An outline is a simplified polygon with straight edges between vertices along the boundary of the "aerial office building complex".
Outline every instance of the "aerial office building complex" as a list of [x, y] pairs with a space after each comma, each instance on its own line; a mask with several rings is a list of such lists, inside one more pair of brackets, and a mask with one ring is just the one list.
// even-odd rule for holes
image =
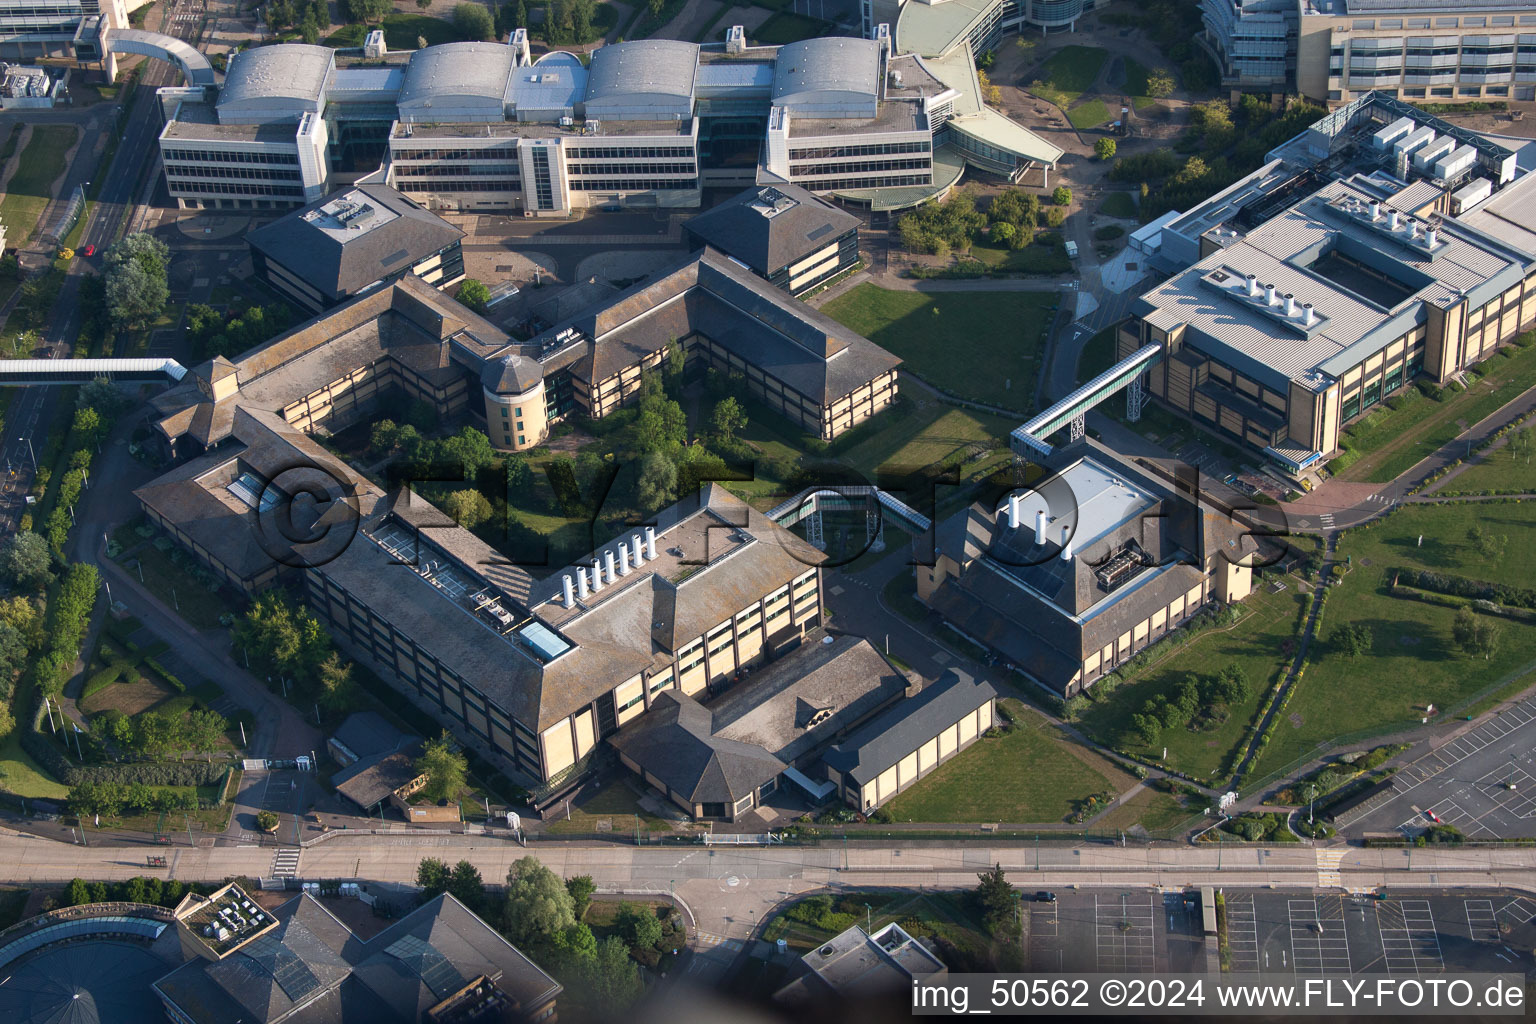
[[1119, 330], [1118, 351], [1123, 358], [1150, 344], [1162, 347], [1162, 357], [1146, 374], [1147, 393], [1201, 425], [1267, 453], [1282, 470], [1300, 474], [1337, 450], [1342, 429], [1421, 376], [1442, 385], [1536, 324], [1536, 179], [1515, 179], [1514, 153], [1385, 96], [1371, 94], [1334, 112], [1271, 153], [1269, 163], [1215, 197], [1163, 224], [1156, 260], [1175, 274], [1140, 298]]
[[1220, 66], [1224, 84], [1233, 90], [1297, 91], [1312, 99], [1334, 103], [1347, 102], [1372, 91], [1406, 100], [1426, 100], [1439, 103], [1477, 100], [1536, 101], [1536, 10], [1520, 0], [1492, 0], [1470, 4], [1393, 0], [1202, 0], [1201, 9], [1206, 31], [1201, 38]]
[[967, 165], [1016, 180], [1032, 167], [1053, 165], [1062, 151], [982, 104], [974, 61], [964, 47], [940, 60], [893, 53], [889, 39], [817, 38], [778, 47], [748, 47], [738, 26], [722, 50], [671, 40], [637, 40], [598, 48], [589, 68], [568, 52], [551, 52], [533, 62], [523, 29], [509, 43], [446, 43], [356, 68], [338, 63], [332, 48], [291, 44], [255, 48], [236, 55], [221, 89], [189, 88], [165, 94], [171, 118], [159, 138], [169, 192], [183, 207], [274, 208], [301, 205], [362, 177], [387, 183], [428, 208], [501, 211], [549, 216], [618, 203], [659, 207], [697, 207], [704, 187], [788, 183], [878, 208], [904, 207], [949, 190]]

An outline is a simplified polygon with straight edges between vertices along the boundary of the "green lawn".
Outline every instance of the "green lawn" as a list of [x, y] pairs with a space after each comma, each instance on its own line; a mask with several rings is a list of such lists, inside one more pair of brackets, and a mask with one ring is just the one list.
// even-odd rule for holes
[[[173, 563], [170, 557], [150, 543], [145, 543], [120, 560], [127, 571], [139, 575], [141, 569], [143, 586], [196, 629], [205, 630], [220, 628], [220, 616], [232, 610], [222, 597], [188, 576], [185, 570]], [[140, 568], [133, 567], [136, 560]]]
[[1092, 129], [1110, 121], [1113, 115], [1108, 105], [1102, 99], [1093, 98], [1086, 100], [1069, 110], [1067, 116], [1074, 127], [1080, 130]]
[[1445, 484], [1436, 494], [1476, 493], [1529, 493], [1536, 492], [1536, 462], [1514, 458], [1507, 444], [1496, 449], [1474, 456], [1473, 464]]
[[[1215, 778], [1229, 765], [1231, 756], [1288, 661], [1298, 622], [1298, 598], [1293, 587], [1277, 595], [1264, 590], [1248, 599], [1244, 618], [1228, 630], [1205, 629], [1167, 658], [1090, 706], [1079, 723], [1086, 734], [1101, 743], [1121, 748], [1198, 778]], [[1132, 717], [1156, 694], [1167, 692], [1184, 679], [1214, 674], [1230, 664], [1241, 666], [1248, 679], [1249, 698], [1228, 708], [1226, 720], [1208, 732], [1179, 727], [1163, 730], [1155, 745], [1146, 747], [1128, 743], [1122, 738]]]
[[956, 408], [937, 402], [931, 402], [842, 453], [840, 459], [873, 481], [881, 474], [903, 473], [950, 459], [957, 451], [974, 452], [990, 450], [989, 458], [966, 463], [962, 476], [970, 476], [996, 468], [997, 457], [1011, 458], [1007, 444], [1008, 433], [1018, 425], [1013, 419]]
[[960, 396], [1012, 409], [1028, 409], [1030, 391], [1040, 371], [1041, 348], [1058, 298], [1054, 293], [1008, 292], [957, 292], [931, 293], [886, 290], [871, 284], [863, 284], [827, 303], [821, 311], [904, 359], [905, 368], [931, 384]]
[[1130, 193], [1122, 191], [1112, 191], [1108, 195], [1101, 204], [1099, 212], [1105, 216], [1127, 219], [1136, 219], [1138, 214], [1135, 202]]
[[34, 125], [31, 136], [10, 178], [4, 185], [5, 197], [0, 204], [0, 219], [8, 229], [10, 243], [18, 245], [30, 239], [38, 228], [38, 221], [50, 199], [54, 188], [66, 171], [66, 153], [78, 137], [78, 129], [69, 125]]
[[1090, 795], [1112, 791], [1118, 793], [1132, 784], [1129, 776], [1068, 739], [1055, 726], [1013, 697], [1000, 702], [1015, 717], [1016, 725], [1002, 737], [981, 739], [885, 806], [896, 822], [943, 822], [1058, 823], [1068, 819], [1078, 802]]
[[818, 19], [781, 11], [772, 15], [756, 30], [751, 34], [756, 44], [763, 45], [782, 45], [824, 35], [832, 28], [832, 23]]
[[609, 831], [621, 835], [634, 836], [637, 813], [641, 829], [665, 833], [672, 831], [669, 822], [643, 811], [639, 805], [639, 798], [624, 779], [614, 778], [588, 794], [579, 802], [572, 804], [568, 821], [562, 808], [552, 812], [546, 830], [553, 834]]
[[[1501, 643], [1488, 661], [1466, 656], [1452, 640], [1453, 608], [1391, 596], [1385, 591], [1384, 574], [1393, 567], [1418, 567], [1522, 586], [1531, 586], [1530, 561], [1536, 554], [1536, 504], [1511, 502], [1494, 505], [1407, 506], [1370, 529], [1348, 531], [1339, 545], [1339, 556], [1353, 558], [1353, 568], [1329, 595], [1321, 644], [1315, 644], [1305, 673], [1270, 744], [1264, 770], [1271, 770], [1321, 741], [1354, 731], [1416, 726], [1430, 702], [1444, 714], [1491, 686], [1529, 684], [1536, 665], [1536, 625], [1501, 618]], [[1347, 623], [1364, 624], [1374, 636], [1370, 655], [1356, 661], [1330, 651], [1326, 641], [1332, 630]], [[1503, 557], [1487, 561], [1478, 555], [1465, 533], [1474, 522], [1488, 532], [1509, 537]]]
[[1346, 479], [1373, 482], [1390, 482], [1441, 446], [1455, 439], [1461, 431], [1493, 413], [1523, 391], [1536, 385], [1536, 346], [1514, 350], [1510, 359], [1497, 355], [1480, 365], [1489, 372], [1464, 392], [1451, 394], [1439, 403], [1415, 392], [1400, 409], [1392, 410], [1383, 405], [1347, 429], [1347, 439], [1351, 450], [1345, 453], [1342, 476]]
[[1126, 58], [1124, 62], [1125, 74], [1124, 90], [1131, 97], [1133, 106], [1136, 111], [1142, 111], [1154, 105], [1159, 101], [1149, 96], [1148, 79], [1151, 70], [1132, 58]]
[[1068, 97], [1068, 103], [1089, 89], [1102, 70], [1108, 58], [1108, 52], [1104, 48], [1076, 45], [1071, 45], [1061, 49], [1050, 57], [1041, 68], [1041, 79], [1049, 86]]
[[982, 243], [974, 243], [970, 250], [971, 257], [994, 269], [1015, 273], [1048, 275], [1072, 273], [1073, 267], [1057, 232], [1042, 232], [1030, 245], [1018, 250]]
[[[461, 37], [450, 21], [421, 14], [392, 13], [383, 17], [382, 26], [388, 47], [392, 50], [416, 50], [419, 37], [425, 39], [428, 45], [459, 41]], [[323, 41], [325, 45], [336, 47], [361, 47], [370, 26], [351, 24], [341, 28]]]
[[45, 773], [21, 747], [17, 734], [14, 730], [0, 745], [0, 788], [22, 797], [59, 800], [68, 796], [68, 788]]
[[1178, 826], [1191, 818], [1197, 812], [1187, 808], [1177, 796], [1148, 787], [1144, 787], [1126, 801], [1095, 821], [1093, 826], [1095, 830], [1115, 829], [1120, 830], [1129, 830], [1138, 825], [1153, 832]]

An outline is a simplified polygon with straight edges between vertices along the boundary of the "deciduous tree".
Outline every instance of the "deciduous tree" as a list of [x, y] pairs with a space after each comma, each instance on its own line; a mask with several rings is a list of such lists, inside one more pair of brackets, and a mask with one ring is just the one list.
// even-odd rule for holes
[[422, 791], [431, 800], [453, 799], [463, 789], [468, 768], [466, 757], [460, 752], [445, 729], [437, 739], [425, 741], [422, 754], [415, 760], [413, 767], [420, 774], [426, 775], [428, 780]]
[[510, 941], [519, 946], [535, 946], [548, 943], [559, 933], [575, 924], [574, 901], [562, 880], [535, 858], [528, 856], [515, 861], [508, 873], [503, 929]]

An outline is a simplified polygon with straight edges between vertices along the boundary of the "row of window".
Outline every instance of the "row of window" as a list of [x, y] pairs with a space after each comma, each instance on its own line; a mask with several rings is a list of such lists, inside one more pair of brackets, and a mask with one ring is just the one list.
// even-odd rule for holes
[[695, 166], [689, 163], [677, 163], [637, 164], [574, 164], [567, 167], [569, 175], [641, 175], [650, 174], [693, 175], [697, 173]]
[[623, 159], [646, 158], [694, 158], [695, 154], [693, 146], [651, 147], [596, 147], [579, 145], [568, 148], [568, 159]]
[[847, 157], [930, 152], [932, 148], [931, 139], [911, 142], [791, 149], [789, 153], [790, 160], [805, 160]]
[[931, 184], [931, 174], [919, 175], [896, 175], [884, 177], [872, 177], [825, 180], [818, 180], [813, 183], [815, 189], [832, 191], [884, 187], [893, 187]]
[[871, 161], [842, 164], [823, 164], [791, 165], [791, 176], [820, 176], [832, 174], [842, 174], [899, 170], [927, 170], [931, 168], [931, 160], [927, 158]]
[[681, 190], [697, 188], [697, 178], [686, 179], [644, 180], [599, 180], [593, 179], [570, 182], [569, 188], [574, 191], [591, 191], [608, 192], [662, 190], [672, 189]]
[[176, 160], [223, 163], [244, 163], [296, 165], [300, 162], [296, 153], [273, 152], [269, 150], [256, 151], [190, 150], [166, 147], [161, 150], [165, 160]]
[[475, 175], [511, 177], [516, 179], [521, 172], [518, 164], [491, 164], [482, 166], [450, 165], [412, 166], [396, 166], [393, 171], [398, 178], [458, 177]]
[[478, 161], [516, 159], [516, 146], [514, 144], [473, 149], [425, 149], [405, 148], [392, 150], [391, 156], [394, 161], [419, 160], [444, 161]]
[[207, 167], [170, 164], [165, 167], [166, 175], [174, 176], [231, 179], [244, 179], [290, 181], [301, 181], [300, 171], [295, 170], [233, 167]]
[[522, 192], [522, 185], [517, 181], [510, 181], [502, 179], [458, 180], [441, 180], [430, 178], [403, 180], [397, 174], [396, 181], [405, 191], [429, 191], [443, 193], [510, 192]]
[[217, 181], [184, 180], [177, 179], [167, 181], [168, 187], [173, 194], [182, 194], [196, 192], [209, 192], [230, 195], [259, 195], [264, 196], [303, 197], [303, 188], [295, 186], [280, 186]]

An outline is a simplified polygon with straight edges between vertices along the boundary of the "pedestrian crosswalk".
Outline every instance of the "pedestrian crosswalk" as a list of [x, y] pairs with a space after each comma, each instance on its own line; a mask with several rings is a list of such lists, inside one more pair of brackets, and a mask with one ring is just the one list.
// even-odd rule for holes
[[284, 848], [276, 851], [271, 870], [271, 877], [279, 879], [293, 878], [297, 876], [301, 850], [292, 848]]
[[1340, 865], [1346, 851], [1339, 849], [1317, 849], [1316, 856], [1319, 888], [1343, 888]]
[[715, 948], [733, 953], [740, 951], [743, 947], [743, 942], [738, 939], [733, 939], [700, 930], [695, 936], [698, 946], [708, 948]]
[[1332, 530], [1334, 526], [1334, 517], [1332, 513], [1324, 513], [1319, 516], [1320, 522], [1324, 529]]

